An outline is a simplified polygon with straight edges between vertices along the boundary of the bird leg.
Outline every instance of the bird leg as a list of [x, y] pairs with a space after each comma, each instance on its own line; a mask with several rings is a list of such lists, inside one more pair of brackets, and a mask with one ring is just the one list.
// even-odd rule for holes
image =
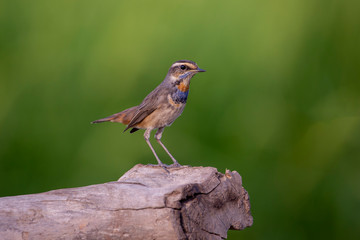
[[151, 131], [151, 129], [146, 129], [145, 133], [144, 134], [145, 141], [146, 141], [153, 153], [155, 157], [158, 162], [158, 165], [162, 167], [168, 174], [170, 172], [166, 169], [166, 165], [162, 163], [158, 156], [157, 155], [149, 140]]
[[155, 136], [155, 138], [157, 141], [163, 148], [170, 157], [172, 159], [173, 163], [171, 166], [174, 167], [179, 167], [181, 166], [177, 161], [171, 154], [165, 146], [161, 141], [162, 134], [164, 130], [164, 128], [159, 128], [156, 133]]

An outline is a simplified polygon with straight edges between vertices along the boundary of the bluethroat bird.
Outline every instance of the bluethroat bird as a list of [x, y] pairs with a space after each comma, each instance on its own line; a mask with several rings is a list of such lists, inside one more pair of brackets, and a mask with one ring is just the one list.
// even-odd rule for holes
[[149, 140], [150, 134], [152, 130], [157, 129], [155, 136], [157, 141], [171, 158], [173, 162], [172, 166], [181, 166], [171, 154], [161, 141], [162, 134], [165, 127], [169, 126], [180, 116], [183, 111], [187, 101], [189, 90], [190, 80], [197, 72], [205, 72], [205, 70], [199, 68], [195, 62], [186, 60], [175, 61], [170, 68], [163, 82], [147, 95], [140, 105], [132, 107], [121, 112], [112, 115], [92, 122], [92, 123], [111, 122], [119, 122], [127, 125], [124, 132], [131, 128], [130, 133], [133, 133], [140, 129], [145, 129], [144, 137], [146, 142], [149, 146], [157, 161], [159, 166], [163, 167], [166, 171], [168, 166], [162, 163], [151, 144]]

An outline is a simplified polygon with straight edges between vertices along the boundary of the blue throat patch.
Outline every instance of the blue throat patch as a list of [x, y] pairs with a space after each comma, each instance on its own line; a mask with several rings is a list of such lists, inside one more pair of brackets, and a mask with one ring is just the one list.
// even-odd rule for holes
[[172, 98], [175, 103], [186, 103], [189, 91], [189, 90], [185, 92], [183, 92], [177, 89], [172, 95]]

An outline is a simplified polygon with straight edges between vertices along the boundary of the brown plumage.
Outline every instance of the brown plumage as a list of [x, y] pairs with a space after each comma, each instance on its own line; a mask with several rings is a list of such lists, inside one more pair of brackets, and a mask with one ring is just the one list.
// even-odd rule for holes
[[145, 129], [144, 138], [151, 149], [157, 160], [159, 165], [166, 169], [167, 166], [161, 162], [154, 150], [149, 140], [150, 134], [153, 129], [158, 129], [155, 135], [155, 137], [158, 142], [170, 156], [174, 163], [173, 166], [180, 166], [180, 165], [165, 147], [161, 141], [162, 132], [166, 126], [170, 126], [182, 113], [186, 104], [189, 90], [190, 80], [196, 73], [206, 71], [199, 68], [194, 61], [181, 60], [174, 63], [170, 68], [163, 82], [158, 86], [149, 94], [145, 98], [140, 105], [132, 107], [121, 112], [112, 115], [92, 122], [92, 123], [111, 122], [120, 122], [127, 126], [124, 131], [125, 131], [131, 128], [130, 134], [140, 129]]
[[110, 121], [111, 122], [118, 122], [128, 125], [133, 117], [137, 111], [138, 110], [138, 106], [136, 106], [125, 110], [119, 113], [117, 113], [105, 118], [93, 121], [92, 123], [98, 123]]

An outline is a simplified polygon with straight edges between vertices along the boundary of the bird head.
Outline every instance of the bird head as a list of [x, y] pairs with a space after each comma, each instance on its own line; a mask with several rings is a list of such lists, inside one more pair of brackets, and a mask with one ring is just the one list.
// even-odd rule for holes
[[201, 72], [205, 72], [205, 70], [199, 68], [195, 62], [187, 60], [181, 60], [174, 63], [173, 63], [168, 72], [166, 79], [171, 83], [175, 85], [183, 84], [187, 86], [190, 84], [190, 80], [196, 73]]

